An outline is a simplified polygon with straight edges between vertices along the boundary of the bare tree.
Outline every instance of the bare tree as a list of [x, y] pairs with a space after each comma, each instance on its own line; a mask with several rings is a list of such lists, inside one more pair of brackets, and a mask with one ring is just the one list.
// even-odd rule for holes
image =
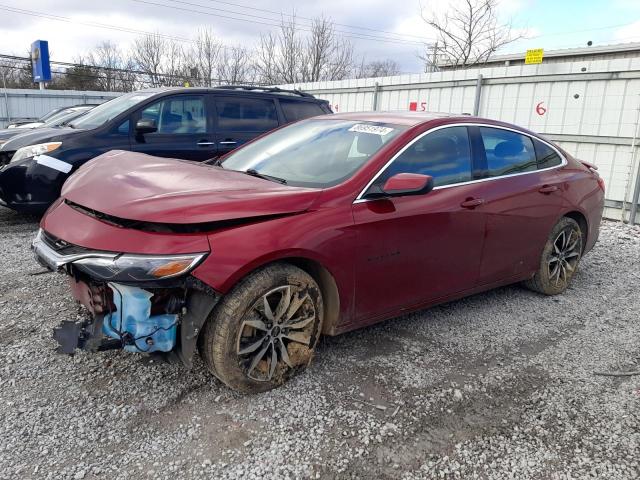
[[497, 17], [497, 10], [498, 0], [459, 0], [457, 6], [452, 6], [442, 15], [438, 15], [433, 12], [427, 14], [421, 5], [422, 18], [428, 26], [435, 30], [437, 37], [437, 41], [435, 45], [428, 46], [425, 53], [418, 56], [424, 61], [426, 66], [432, 65], [435, 58], [443, 56], [448, 64], [455, 67], [468, 67], [486, 62], [490, 56], [502, 47], [519, 39], [523, 36], [515, 34], [510, 23], [500, 23]]
[[365, 62], [364, 57], [356, 72], [356, 78], [369, 78], [399, 75], [400, 73], [400, 67], [396, 61], [391, 59], [381, 60], [377, 60], [369, 62]]
[[310, 37], [307, 37], [303, 70], [303, 81], [313, 82], [326, 79], [337, 80], [347, 77], [352, 71], [354, 62], [353, 47], [350, 42], [336, 36], [333, 22], [323, 16], [313, 20]]
[[136, 66], [146, 77], [145, 83], [153, 87], [164, 86], [181, 86], [191, 78], [191, 74], [188, 59], [189, 57], [180, 43], [174, 40], [166, 39], [158, 34], [147, 34], [135, 40], [131, 53], [131, 58]]
[[246, 48], [239, 45], [234, 47], [223, 47], [218, 64], [217, 73], [218, 78], [221, 83], [234, 84], [253, 83], [254, 71], [250, 55]]
[[162, 57], [161, 68], [162, 74], [161, 83], [167, 86], [181, 86], [190, 80], [190, 74], [188, 65], [186, 59], [185, 51], [182, 45], [178, 42], [174, 40], [168, 40], [165, 42], [166, 48]]
[[187, 55], [189, 71], [191, 77], [195, 77], [193, 80], [203, 86], [210, 87], [215, 83], [215, 76], [222, 50], [222, 46], [211, 29], [200, 29], [197, 33], [194, 43], [190, 51]]
[[31, 69], [32, 69], [31, 64], [32, 63], [13, 59], [4, 58], [0, 60], [0, 88], [36, 88], [36, 84], [33, 83]]
[[254, 63], [254, 67], [258, 76], [262, 82], [269, 84], [276, 84], [281, 82], [281, 78], [278, 70], [276, 56], [278, 52], [278, 41], [276, 35], [270, 32], [265, 35], [261, 35], [256, 58]]
[[148, 78], [148, 83], [154, 87], [163, 85], [162, 69], [163, 59], [166, 46], [166, 42], [164, 38], [157, 34], [148, 34], [136, 39], [134, 42], [131, 53], [131, 57], [138, 69], [142, 70]]
[[280, 27], [276, 33], [271, 32], [261, 36], [256, 61], [256, 71], [261, 81], [272, 84], [277, 83], [293, 83], [324, 80], [336, 80], [345, 78], [353, 71], [354, 59], [353, 48], [352, 44], [336, 35], [333, 22], [323, 17], [314, 18], [309, 35], [304, 36], [296, 21], [295, 15], [290, 15], [288, 20], [282, 19]]
[[304, 43], [300, 36], [295, 17], [293, 15], [289, 21], [282, 20], [278, 38], [279, 50], [276, 59], [277, 70], [282, 80], [287, 83], [294, 83], [298, 81], [304, 81], [302, 77], [302, 71], [304, 67]]
[[136, 85], [135, 65], [131, 58], [126, 58], [120, 48], [114, 43], [110, 41], [106, 41], [99, 44], [77, 63], [97, 67], [96, 71], [99, 75], [96, 82], [100, 90], [109, 91], [132, 91]]

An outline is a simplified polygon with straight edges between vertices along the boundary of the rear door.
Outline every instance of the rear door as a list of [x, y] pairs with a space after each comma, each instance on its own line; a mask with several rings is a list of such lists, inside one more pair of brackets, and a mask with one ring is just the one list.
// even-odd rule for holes
[[484, 202], [480, 208], [487, 216], [485, 244], [480, 271], [479, 284], [488, 284], [520, 277], [525, 273], [537, 268], [543, 246], [553, 226], [558, 220], [563, 204], [562, 191], [563, 187], [554, 170], [562, 161], [555, 150], [534, 138], [509, 129], [481, 126], [472, 128], [473, 134], [479, 137], [479, 144], [484, 147], [483, 166], [485, 181], [479, 182], [477, 195]]
[[215, 137], [219, 155], [223, 155], [264, 133], [278, 127], [279, 123], [275, 102], [273, 99], [234, 95], [215, 95], [216, 129]]
[[[208, 113], [209, 108], [206, 96], [202, 94], [189, 94], [164, 97], [142, 108], [132, 115], [133, 123], [131, 145], [131, 150], [156, 156], [201, 161], [215, 157], [217, 152], [211, 122]], [[141, 119], [153, 120], [156, 124], [158, 130], [152, 133], [140, 134], [135, 131], [135, 123]]]

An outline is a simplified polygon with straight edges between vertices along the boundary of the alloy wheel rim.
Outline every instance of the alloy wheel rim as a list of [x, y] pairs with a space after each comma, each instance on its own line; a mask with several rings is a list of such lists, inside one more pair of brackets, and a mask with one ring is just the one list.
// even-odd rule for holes
[[549, 276], [549, 280], [557, 287], [563, 285], [567, 285], [569, 280], [576, 268], [580, 257], [581, 241], [581, 234], [575, 229], [561, 231], [553, 242], [553, 246], [547, 262]]
[[309, 353], [316, 319], [315, 305], [307, 290], [290, 284], [272, 289], [257, 299], [242, 319], [237, 342], [237, 354], [245, 374], [251, 379], [258, 381], [270, 381], [279, 375], [301, 364], [299, 352]]

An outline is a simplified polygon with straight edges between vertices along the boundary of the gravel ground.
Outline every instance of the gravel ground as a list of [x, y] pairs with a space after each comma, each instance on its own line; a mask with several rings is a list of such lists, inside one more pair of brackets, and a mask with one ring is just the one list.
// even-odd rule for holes
[[623, 479], [640, 477], [640, 376], [608, 377], [594, 375], [594, 371], [640, 371], [640, 230], [610, 222], [604, 223], [598, 245], [584, 260], [571, 288], [561, 297], [543, 297], [513, 285], [337, 337], [322, 339], [316, 360], [309, 371], [276, 391], [254, 396], [239, 396], [208, 375], [198, 358], [193, 373], [149, 357], [118, 352], [68, 357], [55, 354], [51, 330], [62, 319], [74, 318], [78, 310], [67, 293], [63, 275], [36, 274], [41, 270], [32, 259], [28, 246], [37, 226], [36, 221], [0, 208], [0, 228], [2, 244], [0, 291], [0, 479], [31, 478], [407, 478]]

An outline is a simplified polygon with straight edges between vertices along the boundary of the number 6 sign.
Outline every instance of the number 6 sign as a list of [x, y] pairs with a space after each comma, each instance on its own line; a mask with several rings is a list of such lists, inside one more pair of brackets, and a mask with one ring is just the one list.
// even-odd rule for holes
[[535, 109], [537, 114], [541, 116], [545, 114], [547, 112], [547, 108], [546, 108], [543, 106], [544, 102], [539, 102], [536, 106], [536, 108]]

